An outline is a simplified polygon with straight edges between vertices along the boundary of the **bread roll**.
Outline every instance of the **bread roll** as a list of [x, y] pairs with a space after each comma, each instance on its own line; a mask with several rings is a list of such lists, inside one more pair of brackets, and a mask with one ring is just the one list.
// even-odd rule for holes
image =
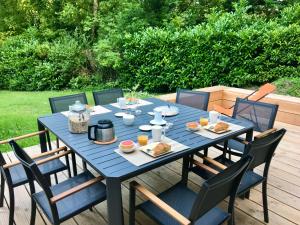
[[227, 130], [229, 127], [230, 126], [226, 123], [222, 122], [219, 122], [215, 125], [214, 130], [215, 132], [219, 132]]
[[167, 152], [171, 150], [171, 145], [169, 145], [164, 143], [160, 143], [158, 144], [154, 147], [152, 151], [153, 151], [153, 156], [155, 156], [155, 157]]

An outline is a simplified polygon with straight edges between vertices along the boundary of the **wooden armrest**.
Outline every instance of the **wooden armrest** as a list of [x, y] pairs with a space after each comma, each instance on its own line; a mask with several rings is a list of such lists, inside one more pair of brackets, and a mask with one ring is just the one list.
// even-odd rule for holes
[[42, 159], [36, 162], [37, 165], [40, 165], [56, 159], [60, 158], [69, 154], [73, 151], [70, 150], [66, 150], [68, 151], [65, 151], [61, 153], [53, 155], [53, 156]]
[[11, 140], [19, 140], [35, 136], [48, 132], [48, 130], [44, 130], [40, 131], [24, 135], [12, 138], [5, 140], [0, 141], [0, 145], [2, 144], [6, 144]]
[[160, 199], [155, 195], [143, 186], [134, 181], [132, 182], [131, 183], [131, 187], [135, 188], [137, 190], [141, 193], [142, 193], [145, 198], [146, 198], [162, 210], [164, 211], [180, 223], [180, 224], [185, 225], [189, 225], [192, 223], [188, 219], [174, 209], [166, 203]]
[[224, 170], [228, 167], [219, 162], [209, 157], [203, 157], [203, 161], [204, 160], [221, 169]]
[[267, 136], [275, 132], [276, 130], [277, 132], [277, 128], [273, 128], [268, 130], [267, 130], [259, 134], [254, 137], [255, 139], [259, 139]]
[[50, 200], [51, 204], [54, 204], [59, 201], [67, 197], [80, 191], [97, 183], [104, 179], [103, 177], [99, 176], [98, 176], [77, 186], [70, 189], [52, 197]]
[[207, 171], [214, 174], [218, 174], [220, 172], [216, 170], [198, 161], [194, 159], [193, 158], [192, 163], [198, 167]]
[[[32, 159], [36, 159], [41, 157], [51, 155], [61, 151], [67, 151], [67, 147], [66, 146], [62, 146], [64, 147], [61, 147], [57, 149], [53, 150], [38, 154], [31, 156]], [[14, 161], [10, 163], [8, 163], [4, 165], [3, 166], [4, 169], [7, 169], [17, 165], [20, 164], [20, 161], [16, 160], [17, 161]]]
[[234, 138], [232, 138], [232, 139], [241, 143], [245, 145], [248, 145], [249, 143], [249, 142], [240, 138], [236, 137]]

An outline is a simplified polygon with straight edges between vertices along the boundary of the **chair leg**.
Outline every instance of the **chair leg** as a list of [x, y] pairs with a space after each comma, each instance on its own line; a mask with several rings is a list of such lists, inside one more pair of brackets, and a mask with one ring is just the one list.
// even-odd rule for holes
[[55, 182], [57, 185], [58, 183], [58, 178], [57, 173], [54, 174]]
[[244, 198], [249, 199], [250, 197], [250, 189], [249, 191], [245, 193]]
[[71, 172], [70, 163], [68, 155], [66, 155], [65, 158], [68, 172], [69, 179], [70, 178], [72, 177]]
[[267, 181], [264, 181], [262, 185], [263, 204], [264, 216], [264, 221], [267, 223], [269, 223], [268, 206], [267, 197]]
[[31, 198], [31, 212], [30, 225], [35, 225], [36, 213], [36, 203], [32, 197]]
[[130, 187], [130, 192], [129, 213], [129, 225], [135, 225], [135, 207], [136, 201], [135, 203], [136, 199], [136, 192], [134, 188], [132, 187]]
[[15, 204], [14, 195], [14, 191], [13, 187], [9, 185], [9, 196], [10, 200], [9, 211], [9, 225], [13, 225], [14, 223], [14, 214]]
[[5, 180], [3, 175], [0, 171], [1, 175], [1, 179], [0, 183], [1, 182], [0, 186], [1, 184], [0, 191], [0, 207], [3, 207], [4, 203], [4, 193], [5, 189], [4, 191], [5, 187]]

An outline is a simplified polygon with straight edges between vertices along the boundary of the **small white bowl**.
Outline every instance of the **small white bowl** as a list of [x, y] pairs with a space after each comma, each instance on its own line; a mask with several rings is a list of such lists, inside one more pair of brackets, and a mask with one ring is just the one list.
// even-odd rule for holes
[[124, 149], [120, 148], [120, 144], [119, 146], [119, 150], [123, 152], [124, 153], [130, 153], [134, 152], [137, 146], [135, 143], [134, 146], [130, 149]]

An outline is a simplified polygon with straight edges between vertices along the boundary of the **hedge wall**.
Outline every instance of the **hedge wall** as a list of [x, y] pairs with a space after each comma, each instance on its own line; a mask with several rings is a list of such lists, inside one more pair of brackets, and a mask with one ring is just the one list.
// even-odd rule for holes
[[275, 80], [281, 77], [291, 76], [300, 77], [300, 25], [296, 23], [287, 24], [284, 16], [279, 20], [267, 21], [257, 16], [237, 11], [236, 13], [214, 14], [210, 15], [208, 23], [184, 30], [176, 31], [164, 29], [154, 29], [150, 28], [143, 32], [125, 37], [124, 41], [121, 77], [128, 86], [136, 84], [142, 89], [149, 91], [166, 91], [173, 90], [177, 87], [193, 88], [220, 84], [234, 86], [242, 86], [255, 85]]

